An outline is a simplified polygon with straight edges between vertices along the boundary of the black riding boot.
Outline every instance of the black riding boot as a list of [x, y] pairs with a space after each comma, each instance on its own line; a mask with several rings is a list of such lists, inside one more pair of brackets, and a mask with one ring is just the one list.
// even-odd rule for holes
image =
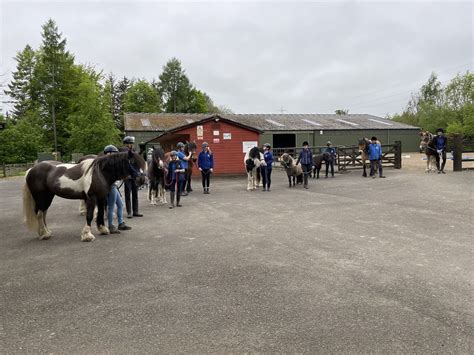
[[177, 196], [177, 201], [176, 206], [178, 207], [182, 207], [182, 205], [180, 203], [180, 194], [178, 191]]
[[174, 203], [175, 193], [176, 192], [172, 191], [170, 193], [170, 204], [169, 208], [171, 209], [174, 208], [175, 204]]

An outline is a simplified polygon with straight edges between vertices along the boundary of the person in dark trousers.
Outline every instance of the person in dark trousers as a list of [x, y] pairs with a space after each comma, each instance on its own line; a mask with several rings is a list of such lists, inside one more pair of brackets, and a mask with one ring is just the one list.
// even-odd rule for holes
[[336, 148], [332, 147], [332, 144], [329, 140], [327, 143], [327, 147], [324, 152], [327, 153], [329, 153], [330, 157], [330, 158], [329, 162], [328, 160], [325, 161], [326, 167], [325, 175], [327, 179], [328, 177], [329, 166], [331, 169], [331, 175], [334, 179], [334, 164], [336, 157]]
[[170, 204], [169, 208], [171, 209], [175, 207], [175, 195], [176, 197], [176, 206], [181, 208], [180, 199], [183, 186], [184, 188], [185, 176], [185, 169], [181, 166], [182, 162], [178, 158], [178, 153], [175, 151], [171, 151], [170, 156], [171, 160], [168, 164], [168, 173], [166, 181], [170, 192]]
[[202, 150], [198, 157], [198, 168], [201, 173], [202, 179], [203, 193], [208, 194], [210, 193], [209, 189], [210, 185], [210, 176], [213, 172], [214, 164], [214, 160], [212, 152], [207, 142], [203, 142], [202, 146]]
[[[141, 217], [144, 215], [139, 213], [138, 202], [138, 188], [136, 184], [134, 178], [129, 177], [124, 179], [125, 205], [126, 203], [127, 216], [128, 218], [137, 217]], [[127, 136], [123, 138], [124, 150], [130, 150], [134, 151], [133, 146], [135, 142], [135, 138], [131, 136]]]
[[376, 137], [372, 137], [369, 146], [368, 151], [369, 149], [370, 171], [370, 176], [372, 176], [372, 178], [375, 178], [375, 171], [378, 166], [378, 168], [380, 178], [385, 178], [385, 176], [383, 176], [382, 163], [382, 150], [381, 145], [378, 141]]
[[[107, 197], [107, 215], [109, 232], [112, 234], [119, 234], [121, 230], [130, 230], [132, 227], [127, 226], [123, 220], [123, 202], [117, 187], [117, 182], [114, 182], [111, 187], [111, 188]], [[113, 145], [107, 145], [103, 151], [105, 155], [117, 153], [119, 150]], [[118, 227], [113, 225], [113, 218], [115, 206], [117, 207], [117, 211]]]
[[304, 188], [308, 189], [308, 175], [311, 173], [313, 164], [312, 152], [309, 148], [309, 145], [307, 141], [303, 141], [303, 148], [300, 153], [296, 164], [297, 165], [301, 162], [303, 172], [303, 176]]
[[[186, 156], [184, 151], [185, 149], [185, 144], [181, 142], [178, 142], [176, 146], [177, 146], [177, 156], [178, 158], [181, 162], [181, 167], [186, 170], [185, 171], [185, 175], [188, 168], [188, 164], [189, 158], [190, 160], [192, 156], [192, 152], [189, 152], [188, 156]], [[181, 196], [187, 196], [188, 192], [184, 190], [184, 188], [186, 184], [186, 178], [184, 178], [183, 186], [181, 190]]]
[[[444, 168], [446, 163], [446, 154], [447, 142], [447, 138], [444, 134], [444, 130], [442, 128], [438, 128], [437, 133], [437, 134], [433, 139], [433, 143], [437, 151], [436, 158], [437, 167], [438, 171], [438, 174], [445, 174]], [[442, 163], [440, 161], [442, 157]]]
[[264, 156], [265, 165], [261, 165], [261, 173], [263, 186], [263, 190], [261, 191], [265, 191], [269, 192], [270, 191], [271, 183], [271, 177], [273, 161], [273, 154], [271, 150], [271, 145], [268, 143], [263, 144]]

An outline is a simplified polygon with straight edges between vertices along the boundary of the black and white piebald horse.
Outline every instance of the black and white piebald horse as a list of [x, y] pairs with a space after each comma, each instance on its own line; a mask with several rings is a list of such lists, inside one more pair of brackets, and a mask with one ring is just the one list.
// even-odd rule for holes
[[152, 151], [150, 160], [148, 162], [148, 176], [149, 184], [148, 199], [152, 205], [158, 205], [157, 201], [162, 204], [166, 204], [165, 181], [165, 154], [163, 149], [159, 147], [155, 147]]
[[428, 173], [437, 171], [436, 156], [438, 154], [436, 148], [434, 144], [434, 135], [428, 131], [424, 130], [418, 133], [421, 139], [420, 144], [420, 151], [424, 151], [426, 156], [427, 162], [427, 166], [425, 172]]
[[[295, 159], [288, 153], [284, 153], [280, 158], [280, 163], [286, 171], [288, 178], [289, 183], [289, 187], [295, 186], [295, 181], [299, 184], [303, 184], [303, 172], [302, 168], [301, 163], [297, 164]], [[293, 186], [292, 184], [293, 181]]]
[[94, 159], [85, 159], [77, 164], [66, 164], [54, 161], [47, 161], [37, 164], [27, 172], [23, 189], [23, 212], [26, 224], [30, 230], [37, 230], [40, 239], [48, 239], [53, 235], [46, 224], [46, 215], [55, 195], [68, 199], [78, 199], [85, 200], [87, 205], [86, 224], [82, 231], [81, 236], [81, 241], [92, 241], [96, 238], [91, 232], [91, 224], [95, 207], [98, 206], [97, 225], [100, 234], [110, 234], [104, 223], [104, 216], [105, 200], [111, 186], [116, 180], [120, 180], [128, 176], [132, 176], [138, 185], [142, 185], [145, 181], [146, 164], [143, 158], [137, 153], [130, 151], [101, 156]]
[[248, 183], [247, 190], [254, 190], [259, 187], [260, 183], [260, 166], [265, 164], [264, 155], [260, 151], [258, 147], [253, 147], [247, 151], [244, 157], [244, 163], [248, 177]]

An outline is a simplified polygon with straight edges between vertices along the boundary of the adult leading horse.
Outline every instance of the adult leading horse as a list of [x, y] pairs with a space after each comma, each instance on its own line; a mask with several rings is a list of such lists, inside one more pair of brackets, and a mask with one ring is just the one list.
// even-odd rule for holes
[[420, 151], [424, 151], [426, 156], [427, 162], [426, 172], [428, 173], [437, 171], [436, 156], [438, 154], [436, 148], [434, 144], [434, 135], [428, 131], [424, 130], [418, 133], [421, 139], [420, 144]]
[[116, 181], [132, 175], [138, 185], [142, 185], [146, 180], [143, 172], [146, 168], [146, 163], [140, 155], [131, 151], [101, 156], [94, 159], [86, 159], [77, 164], [65, 164], [54, 161], [47, 161], [37, 164], [27, 172], [23, 189], [23, 212], [26, 223], [29, 229], [38, 231], [39, 239], [48, 239], [53, 235], [46, 224], [46, 215], [55, 195], [68, 199], [80, 199], [85, 200], [87, 205], [86, 224], [82, 231], [81, 236], [81, 241], [92, 241], [96, 238], [91, 232], [91, 224], [95, 207], [98, 206], [97, 225], [100, 234], [110, 234], [104, 223], [104, 216], [105, 200], [111, 186]]

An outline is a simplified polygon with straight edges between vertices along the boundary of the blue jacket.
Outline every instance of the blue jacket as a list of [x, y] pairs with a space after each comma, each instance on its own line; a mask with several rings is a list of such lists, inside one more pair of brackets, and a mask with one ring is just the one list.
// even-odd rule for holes
[[273, 159], [273, 155], [271, 151], [266, 151], [264, 154], [264, 159], [267, 165], [267, 169], [272, 169]]
[[300, 152], [297, 162], [297, 165], [300, 161], [302, 165], [313, 165], [313, 161], [312, 154], [311, 150], [308, 148], [307, 150], [304, 149]]
[[198, 167], [204, 170], [214, 168], [214, 163], [213, 154], [206, 151], [201, 151], [198, 157]]
[[446, 148], [447, 142], [447, 138], [444, 136], [435, 136], [433, 139], [434, 146], [435, 146], [437, 150], [445, 150]]
[[188, 167], [188, 161], [187, 161], [184, 159], [186, 156], [184, 152], [182, 151], [178, 151], [177, 154], [178, 157], [181, 162], [181, 166], [183, 169], [187, 169]]
[[370, 143], [368, 148], [369, 154], [369, 159], [372, 160], [378, 160], [382, 158], [382, 149], [380, 144], [374, 143]]
[[324, 152], [328, 153], [330, 154], [332, 159], [335, 159], [336, 155], [336, 148], [331, 147], [327, 147]]
[[[179, 160], [174, 160], [176, 161], [171, 160], [168, 164], [168, 175], [167, 180], [170, 181], [176, 181], [177, 176], [176, 178], [177, 173], [175, 171], [176, 169], [180, 169], [182, 168], [181, 161]], [[179, 181], [184, 181], [185, 179], [185, 175], [187, 175], [183, 172], [180, 172], [179, 175]]]

